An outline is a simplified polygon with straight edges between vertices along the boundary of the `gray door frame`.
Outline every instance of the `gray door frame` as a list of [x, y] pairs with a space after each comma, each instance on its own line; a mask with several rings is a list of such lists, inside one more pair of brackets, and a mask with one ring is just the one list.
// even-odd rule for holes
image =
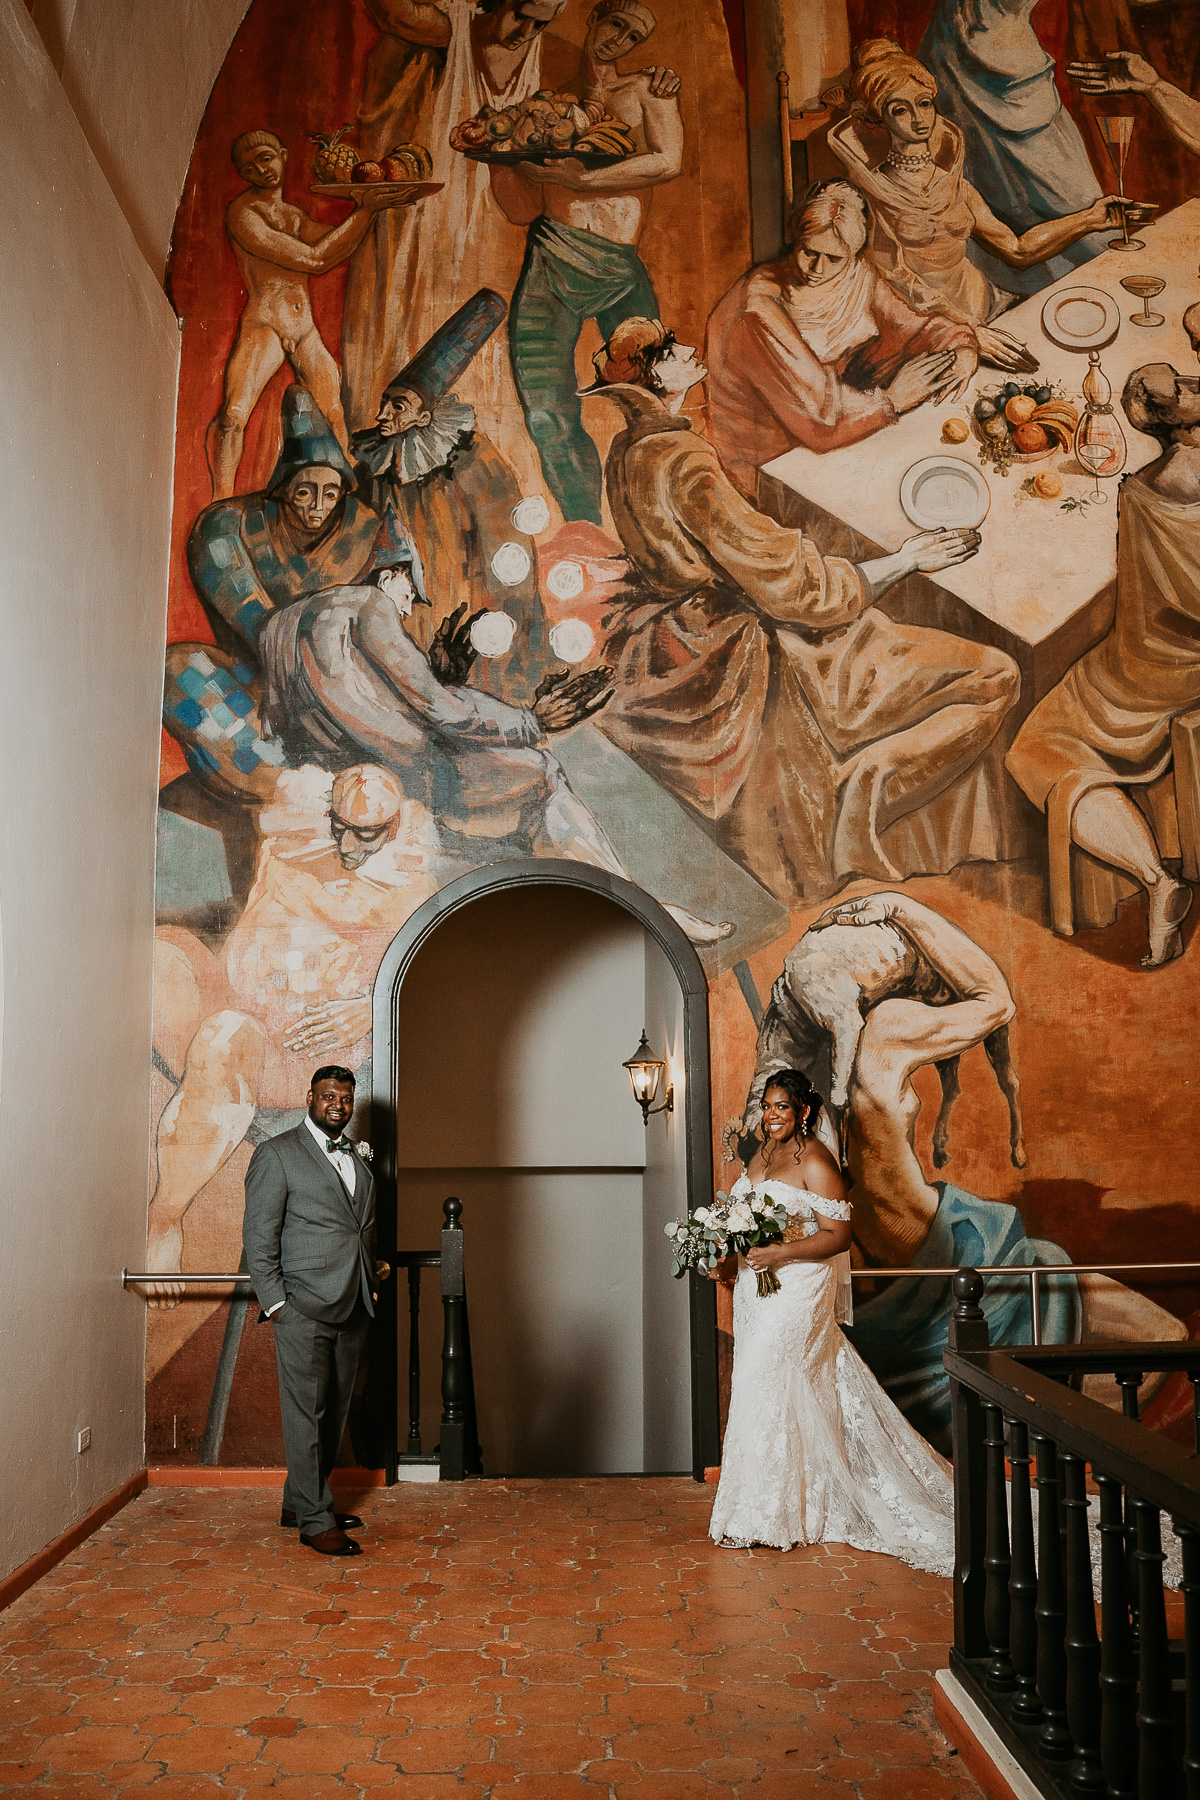
[[[388, 1261], [397, 1247], [397, 1175], [395, 1151], [404, 1106], [399, 1086], [396, 1032], [399, 992], [413, 961], [430, 936], [448, 917], [480, 898], [516, 888], [565, 886], [600, 894], [636, 917], [664, 951], [677, 977], [683, 995], [685, 1080], [683, 1110], [688, 1208], [711, 1201], [713, 1183], [707, 977], [692, 943], [660, 904], [634, 884], [595, 867], [566, 859], [527, 859], [478, 868], [447, 885], [412, 913], [386, 951], [374, 983], [370, 1134], [376, 1183], [379, 1255]], [[719, 1459], [718, 1372], [715, 1285], [692, 1274], [689, 1280], [693, 1475], [698, 1481]], [[399, 1443], [398, 1280], [383, 1283], [372, 1333], [368, 1396], [372, 1429], [387, 1484], [396, 1482]]]

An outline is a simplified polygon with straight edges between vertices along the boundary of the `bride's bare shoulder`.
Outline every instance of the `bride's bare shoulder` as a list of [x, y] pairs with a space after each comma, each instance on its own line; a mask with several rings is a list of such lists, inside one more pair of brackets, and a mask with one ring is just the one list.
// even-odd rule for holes
[[848, 1190], [837, 1161], [823, 1143], [811, 1139], [801, 1160], [800, 1172], [804, 1186], [811, 1192], [832, 1200], [845, 1201]]

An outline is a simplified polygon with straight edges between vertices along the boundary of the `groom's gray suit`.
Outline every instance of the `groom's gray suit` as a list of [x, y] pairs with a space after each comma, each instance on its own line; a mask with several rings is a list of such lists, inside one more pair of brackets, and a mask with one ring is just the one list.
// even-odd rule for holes
[[248, 1270], [264, 1313], [284, 1301], [273, 1317], [287, 1473], [282, 1505], [295, 1514], [301, 1534], [312, 1536], [335, 1527], [328, 1473], [337, 1461], [373, 1304], [375, 1213], [375, 1182], [364, 1162], [354, 1155], [355, 1186], [353, 1197], [304, 1120], [298, 1127], [260, 1144], [252, 1156], [245, 1179], [244, 1245]]

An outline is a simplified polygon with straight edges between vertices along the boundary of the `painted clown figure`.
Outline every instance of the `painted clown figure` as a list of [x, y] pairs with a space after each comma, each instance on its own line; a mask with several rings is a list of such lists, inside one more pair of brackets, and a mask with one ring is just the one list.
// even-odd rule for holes
[[[297, 383], [284, 390], [281, 411], [283, 443], [266, 491], [220, 500], [202, 510], [191, 530], [187, 546], [188, 568], [219, 645], [235, 655], [256, 651], [260, 631], [273, 611], [324, 587], [356, 580], [369, 568], [387, 528], [369, 505], [354, 495], [354, 471], [309, 390]], [[408, 549], [407, 537], [388, 548]]]
[[477, 427], [474, 409], [452, 391], [479, 351], [505, 319], [506, 304], [497, 293], [482, 288], [446, 321], [385, 388], [375, 426], [353, 434], [352, 449], [359, 465], [360, 493], [380, 517], [391, 522], [394, 537], [411, 539], [419, 556], [429, 605], [411, 619], [408, 630], [420, 649], [427, 652], [440, 625], [458, 608], [503, 610], [513, 619], [518, 633], [502, 674], [505, 688], [514, 683], [521, 692], [544, 671], [546, 630], [529, 534], [547, 522], [546, 508], [533, 497], [524, 508], [517, 476], [495, 446]]

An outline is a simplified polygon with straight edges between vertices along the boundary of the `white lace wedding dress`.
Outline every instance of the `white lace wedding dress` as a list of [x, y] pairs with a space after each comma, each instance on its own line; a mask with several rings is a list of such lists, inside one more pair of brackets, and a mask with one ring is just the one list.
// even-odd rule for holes
[[[731, 1402], [709, 1535], [745, 1547], [756, 1544], [783, 1548], [830, 1541], [895, 1556], [909, 1564], [947, 1577], [953, 1570], [953, 1499], [951, 1467], [902, 1417], [838, 1327], [835, 1315], [838, 1275], [836, 1259], [789, 1263], [777, 1270], [781, 1291], [760, 1298], [753, 1270], [742, 1268], [734, 1289], [734, 1351]], [[731, 1190], [734, 1196], [754, 1189], [782, 1202], [794, 1220], [803, 1220], [802, 1237], [818, 1231], [813, 1212], [840, 1219], [850, 1218], [850, 1206], [776, 1180], [751, 1182], [744, 1174]]]

